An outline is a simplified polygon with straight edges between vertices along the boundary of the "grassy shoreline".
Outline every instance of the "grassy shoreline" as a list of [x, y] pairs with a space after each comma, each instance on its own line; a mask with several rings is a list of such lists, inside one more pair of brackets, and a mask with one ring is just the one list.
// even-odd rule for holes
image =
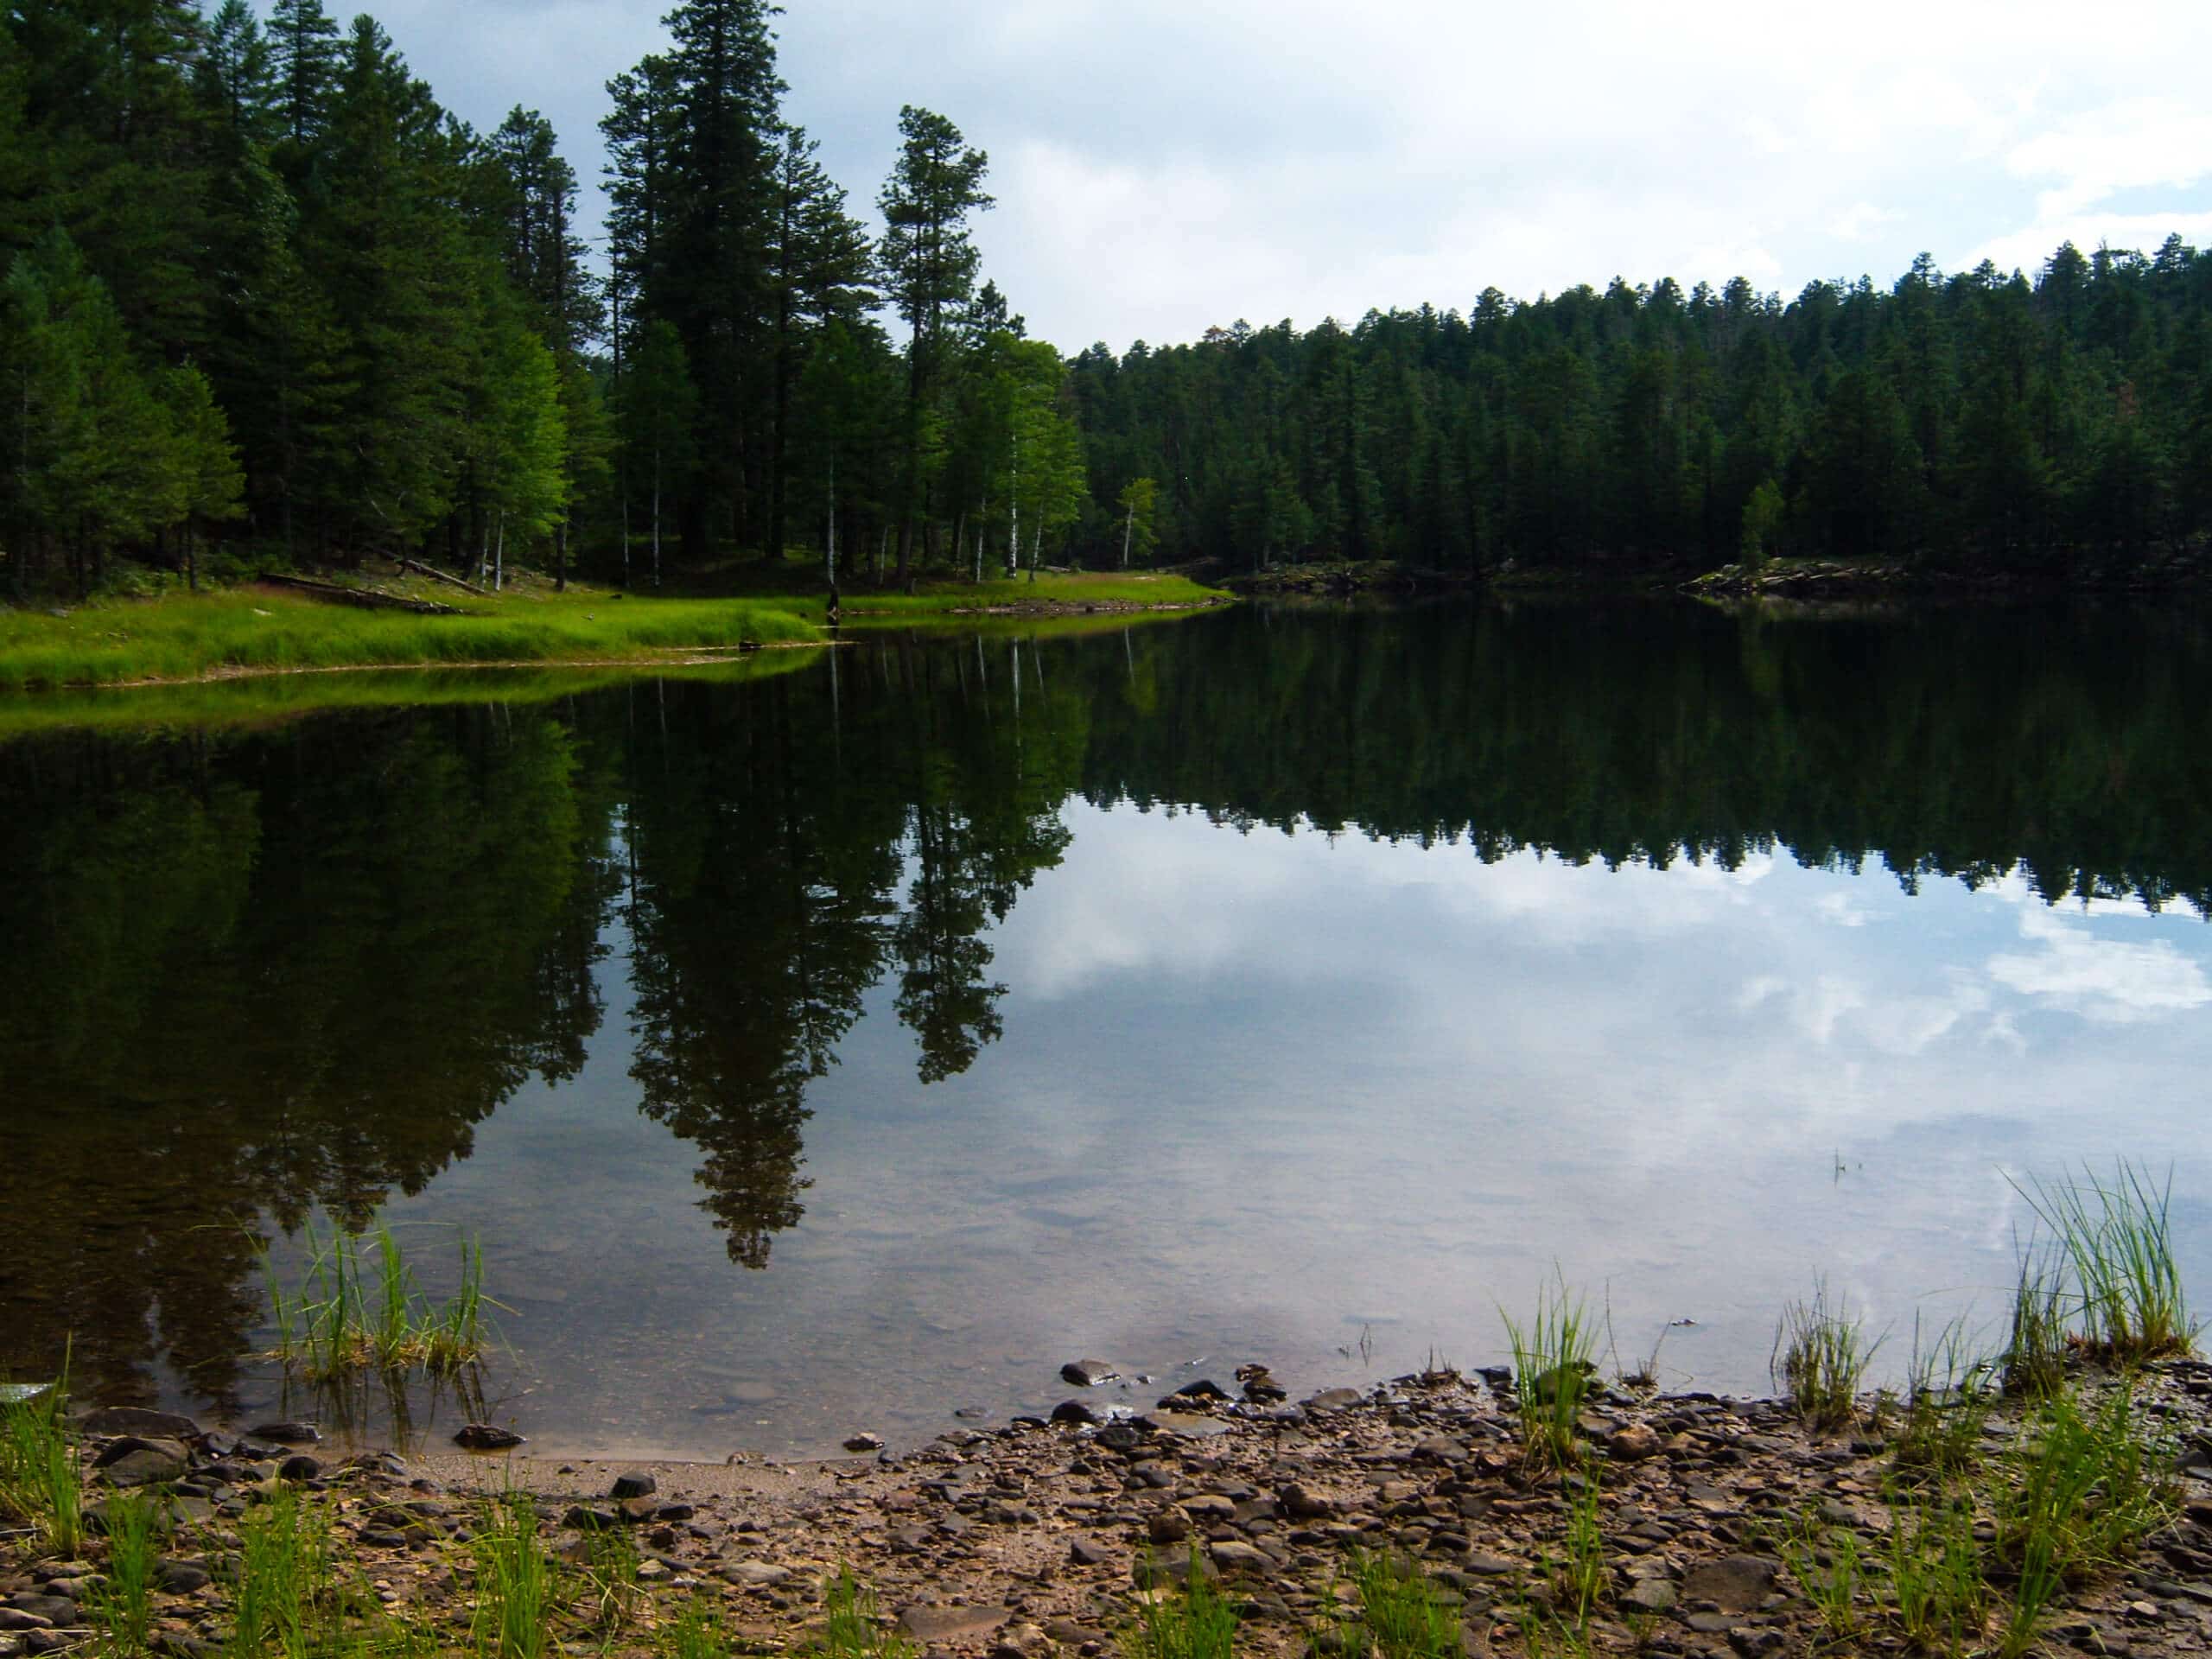
[[[728, 593], [652, 595], [578, 587], [557, 594], [534, 582], [482, 598], [415, 577], [359, 584], [375, 593], [451, 606], [452, 615], [359, 608], [264, 585], [143, 599], [108, 599], [51, 610], [0, 608], [0, 693], [78, 690], [97, 687], [194, 684], [244, 677], [336, 670], [594, 667], [685, 664], [756, 645], [804, 647], [826, 644], [827, 595], [786, 572], [738, 569]], [[1179, 576], [1055, 575], [1037, 580], [929, 583], [912, 594], [859, 588], [845, 594], [841, 621], [861, 627], [982, 616], [1081, 616], [1196, 610], [1229, 602], [1229, 595]]]
[[0, 612], [0, 690], [51, 690], [99, 685], [187, 683], [252, 674], [327, 669], [642, 661], [751, 645], [817, 643], [818, 630], [790, 611], [758, 602], [694, 600], [626, 601], [607, 594], [518, 594], [486, 601], [467, 596], [453, 615], [357, 609], [269, 588], [250, 588], [224, 592], [100, 602], [63, 612]]

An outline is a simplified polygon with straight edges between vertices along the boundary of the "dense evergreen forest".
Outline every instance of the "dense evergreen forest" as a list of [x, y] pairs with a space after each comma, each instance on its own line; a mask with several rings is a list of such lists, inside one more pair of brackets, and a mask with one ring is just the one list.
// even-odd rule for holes
[[1578, 288], [1523, 303], [1484, 289], [1468, 310], [1370, 313], [1355, 326], [1220, 327], [1191, 346], [1060, 356], [982, 278], [970, 227], [988, 207], [987, 157], [942, 115], [909, 106], [872, 236], [784, 109], [771, 7], [757, 0], [690, 0], [667, 15], [668, 47], [609, 80], [602, 162], [611, 202], [603, 253], [577, 231], [578, 173], [543, 117], [519, 108], [488, 135], [454, 118], [368, 16], [343, 29], [314, 0], [15, 0], [0, 25], [0, 593], [92, 588], [119, 554], [195, 581], [202, 567], [413, 556], [500, 577], [510, 561], [648, 584], [790, 548], [885, 579], [1071, 559], [1088, 564], [1387, 557], [1470, 574], [1525, 566], [1674, 569], [1790, 553], [1909, 556], [1925, 564], [2106, 575], [2162, 565], [2212, 533], [2212, 258], [2171, 239], [2152, 256], [2062, 247], [2033, 276], [1916, 265], [1892, 286], [1816, 282], [1787, 302], [1746, 283]]

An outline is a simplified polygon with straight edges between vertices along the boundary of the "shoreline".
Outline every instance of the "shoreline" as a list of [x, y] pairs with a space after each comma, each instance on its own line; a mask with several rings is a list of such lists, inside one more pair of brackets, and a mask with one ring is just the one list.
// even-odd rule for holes
[[[1871, 1562], [1908, 1503], [1896, 1409], [1823, 1433], [1784, 1401], [1643, 1392], [1593, 1381], [1576, 1427], [1588, 1456], [1566, 1474], [1529, 1462], [1509, 1376], [1440, 1371], [1282, 1402], [1263, 1369], [1249, 1367], [1242, 1398], [1198, 1382], [1135, 1416], [1110, 1416], [1103, 1387], [1074, 1387], [1052, 1417], [959, 1428], [925, 1444], [799, 1464], [735, 1455], [723, 1465], [466, 1453], [448, 1447], [340, 1458], [313, 1445], [216, 1433], [181, 1440], [181, 1421], [125, 1410], [92, 1414], [85, 1449], [106, 1462], [88, 1496], [109, 1498], [112, 1477], [144, 1478], [212, 1531], [172, 1556], [178, 1592], [161, 1597], [152, 1651], [191, 1659], [222, 1643], [230, 1618], [221, 1538], [282, 1490], [328, 1509], [337, 1556], [391, 1616], [435, 1633], [434, 1652], [467, 1645], [472, 1536], [510, 1494], [526, 1493], [555, 1562], [622, 1565], [620, 1618], [594, 1631], [567, 1619], [556, 1632], [612, 1654], [659, 1654], [683, 1606], [711, 1605], [735, 1651], [779, 1651], [819, 1633], [824, 1584], [848, 1571], [874, 1594], [884, 1618], [925, 1655], [1111, 1655], [1133, 1619], [1195, 1572], [1239, 1610], [1238, 1654], [1291, 1656], [1341, 1637], [1344, 1595], [1360, 1561], [1402, 1557], [1422, 1594], [1451, 1614], [1465, 1656], [1628, 1653], [1711, 1659], [1904, 1650], [1869, 1623], [1866, 1644], [1832, 1640], [1821, 1579], [1847, 1534]], [[2140, 1554], [2071, 1589], [2034, 1649], [2179, 1657], [2212, 1645], [2212, 1365], [2179, 1359], [2146, 1369], [2141, 1411], [2175, 1449], [2171, 1516]], [[0, 1553], [0, 1599], [41, 1623], [0, 1620], [0, 1656], [61, 1651], [73, 1563], [38, 1566], [15, 1545]], [[1595, 1599], [1571, 1622], [1560, 1584], [1585, 1509], [1597, 1520]], [[1978, 1449], [1994, 1464], [2024, 1444], [2018, 1406], [1993, 1408]]]

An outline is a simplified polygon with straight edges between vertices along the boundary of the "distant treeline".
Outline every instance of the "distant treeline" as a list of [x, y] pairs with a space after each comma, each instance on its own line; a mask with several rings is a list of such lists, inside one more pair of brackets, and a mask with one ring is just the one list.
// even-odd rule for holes
[[2212, 260], [2171, 238], [2154, 257], [2062, 247], [2031, 280], [1988, 266], [1945, 277], [1924, 258], [1892, 288], [1815, 283], [1788, 304], [1749, 285], [1586, 288], [1522, 304], [1486, 289], [1471, 310], [1371, 313], [1356, 326], [1214, 329], [1194, 346], [1059, 356], [982, 280], [969, 223], [989, 206], [987, 158], [944, 117], [909, 106], [872, 238], [783, 110], [771, 7], [758, 0], [690, 0], [667, 15], [668, 46], [609, 81], [604, 163], [611, 204], [604, 259], [576, 232], [577, 177], [543, 117], [519, 107], [487, 136], [454, 118], [368, 16], [342, 32], [317, 0], [277, 0], [265, 24], [245, 0], [42, 0], [0, 13], [0, 593], [95, 583], [117, 552], [191, 573], [211, 545], [319, 563], [383, 552], [498, 569], [512, 560], [650, 582], [782, 548], [895, 576], [1071, 557], [1095, 564], [1387, 556], [1472, 574], [1514, 564], [1632, 569], [1808, 552], [2104, 575], [2140, 570], [2212, 531]]
[[[1725, 286], [1584, 287], [1524, 304], [1486, 289], [1466, 316], [1454, 311], [1371, 312], [1355, 327], [1217, 328], [1187, 347], [1086, 350], [1071, 365], [1096, 500], [1139, 476], [1162, 480], [1158, 532], [1163, 558], [1224, 555], [1248, 565], [1311, 556], [1389, 557], [1471, 571], [1504, 565], [1653, 567], [1787, 554], [1907, 556], [1948, 565], [2122, 569], [2159, 557], [2212, 531], [2212, 259], [2171, 237], [2153, 257], [2063, 245], [2031, 279], [1988, 264], [1947, 277], [1923, 255], [1893, 287], [1815, 282], [1787, 303], [1738, 278]], [[1110, 550], [1112, 525], [1099, 525], [1093, 543]]]

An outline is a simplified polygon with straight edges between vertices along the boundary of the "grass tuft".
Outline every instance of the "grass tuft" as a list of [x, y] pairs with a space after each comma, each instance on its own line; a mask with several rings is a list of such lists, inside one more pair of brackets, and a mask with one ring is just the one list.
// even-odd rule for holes
[[1580, 1453], [1578, 1419], [1592, 1387], [1599, 1331], [1583, 1300], [1569, 1292], [1561, 1274], [1551, 1285], [1540, 1287], [1535, 1316], [1525, 1326], [1501, 1310], [1513, 1357], [1516, 1408], [1522, 1421], [1525, 1452], [1530, 1461], [1565, 1468], [1577, 1460]]
[[1789, 1303], [1778, 1322], [1769, 1368], [1773, 1378], [1808, 1424], [1817, 1429], [1834, 1429], [1853, 1421], [1869, 1366], [1885, 1338], [1866, 1339], [1861, 1321], [1847, 1316], [1840, 1302], [1832, 1302], [1825, 1279], [1817, 1280], [1811, 1300]]
[[475, 1607], [471, 1634], [480, 1659], [543, 1659], [550, 1641], [550, 1624], [558, 1597], [556, 1573], [540, 1541], [536, 1506], [527, 1495], [512, 1493], [484, 1506], [473, 1541], [475, 1570]]
[[0, 1514], [35, 1529], [53, 1552], [64, 1557], [76, 1554], [83, 1541], [82, 1491], [74, 1434], [68, 1420], [66, 1378], [29, 1399], [0, 1406]]
[[2019, 1248], [2008, 1340], [2003, 1363], [2003, 1388], [2008, 1395], [2032, 1400], [2049, 1399], [2065, 1386], [2069, 1345], [2065, 1279], [2063, 1266], [2050, 1249], [2024, 1245]]
[[1980, 1462], [1982, 1439], [1993, 1403], [1992, 1364], [1975, 1351], [1963, 1315], [1945, 1325], [1931, 1339], [1924, 1340], [1921, 1323], [1916, 1314], [1912, 1354], [1907, 1372], [1903, 1420], [1896, 1442], [1895, 1464], [1901, 1471], [1937, 1477], [1971, 1470]]
[[1371, 1651], [1382, 1659], [1458, 1659], [1461, 1629], [1457, 1608], [1439, 1599], [1416, 1563], [1399, 1554], [1361, 1552], [1351, 1559], [1350, 1568], [1359, 1605], [1359, 1636], [1354, 1638], [1359, 1651]]
[[154, 1504], [141, 1495], [119, 1493], [109, 1499], [105, 1510], [108, 1560], [106, 1580], [97, 1596], [96, 1610], [103, 1627], [106, 1650], [122, 1659], [137, 1659], [148, 1652], [152, 1634], [154, 1579], [160, 1552], [160, 1529]]
[[823, 1589], [824, 1621], [821, 1651], [833, 1659], [914, 1659], [916, 1646], [894, 1629], [887, 1629], [880, 1618], [874, 1590], [861, 1583], [848, 1566], [826, 1583]]
[[1124, 1659], [1231, 1659], [1237, 1627], [1237, 1614], [1202, 1568], [1200, 1560], [1193, 1550], [1188, 1575], [1179, 1587], [1160, 1589], [1140, 1603], [1134, 1620], [1120, 1632], [1119, 1642]]
[[2080, 1179], [2012, 1184], [2056, 1239], [2067, 1273], [2067, 1285], [2085, 1343], [2096, 1357], [2114, 1364], [2131, 1365], [2192, 1351], [2199, 1328], [2189, 1313], [2169, 1226], [2171, 1173], [2157, 1184], [2129, 1161], [2119, 1160], [2108, 1184], [2085, 1168]]
[[487, 1309], [500, 1306], [483, 1291], [483, 1254], [479, 1242], [465, 1236], [461, 1243], [459, 1287], [442, 1304], [433, 1304], [422, 1292], [403, 1249], [389, 1225], [380, 1217], [359, 1233], [338, 1228], [326, 1236], [310, 1221], [303, 1232], [308, 1259], [300, 1287], [289, 1290], [273, 1273], [265, 1243], [260, 1247], [272, 1308], [275, 1357], [315, 1384], [339, 1382], [369, 1370], [394, 1374], [420, 1368], [437, 1376], [453, 1376], [477, 1362], [492, 1338]]

